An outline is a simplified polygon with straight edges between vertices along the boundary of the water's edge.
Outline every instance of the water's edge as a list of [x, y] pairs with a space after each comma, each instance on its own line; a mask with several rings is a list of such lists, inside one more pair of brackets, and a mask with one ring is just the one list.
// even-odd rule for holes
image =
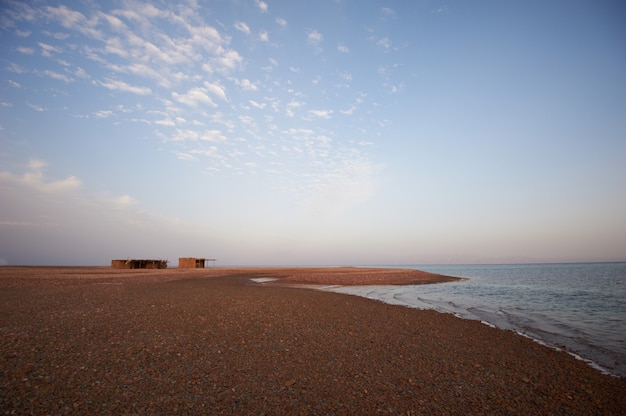
[[[469, 279], [463, 282], [422, 285], [392, 286], [329, 286], [316, 289], [359, 296], [390, 304], [419, 309], [428, 309], [451, 314], [462, 319], [476, 320], [493, 327], [514, 332], [547, 347], [566, 352], [604, 374], [626, 378], [626, 358], [623, 334], [626, 327], [626, 313], [619, 300], [626, 278], [626, 262], [619, 265], [617, 280], [610, 276], [612, 286], [603, 283], [602, 265], [571, 264], [555, 265], [513, 265], [469, 266], [465, 269], [460, 266], [402, 266]], [[570, 275], [579, 274], [578, 280], [563, 280], [559, 273]], [[604, 326], [604, 332], [589, 332], [590, 327]], [[561, 294], [559, 283], [567, 290], [574, 291]], [[500, 278], [499, 273], [512, 275]], [[479, 267], [491, 268], [486, 272]], [[491, 273], [499, 277], [486, 276]], [[581, 304], [587, 309], [579, 309]]]

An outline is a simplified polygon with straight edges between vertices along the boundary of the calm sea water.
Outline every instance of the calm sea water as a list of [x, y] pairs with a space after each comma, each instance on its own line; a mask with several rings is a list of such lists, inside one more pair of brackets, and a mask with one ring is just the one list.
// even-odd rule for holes
[[626, 263], [587, 263], [583, 264], [467, 265], [415, 265], [398, 267], [423, 270], [468, 279], [460, 282], [429, 285], [397, 286], [334, 287], [327, 290], [358, 295], [394, 304], [453, 313], [463, 318], [479, 320], [499, 328], [515, 331], [552, 347], [561, 348], [585, 360], [602, 371], [615, 375], [626, 376]]

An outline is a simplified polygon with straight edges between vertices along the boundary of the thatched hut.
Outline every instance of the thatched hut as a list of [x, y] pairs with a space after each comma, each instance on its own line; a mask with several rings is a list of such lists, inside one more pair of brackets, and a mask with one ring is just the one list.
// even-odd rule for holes
[[111, 267], [117, 269], [163, 269], [167, 268], [167, 260], [141, 259], [128, 259], [124, 260], [111, 260]]

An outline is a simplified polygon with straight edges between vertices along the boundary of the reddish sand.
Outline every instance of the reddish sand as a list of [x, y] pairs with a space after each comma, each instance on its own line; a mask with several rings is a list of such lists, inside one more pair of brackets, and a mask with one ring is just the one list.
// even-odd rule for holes
[[[108, 268], [0, 268], [0, 414], [320, 414], [364, 414], [617, 415], [626, 415], [626, 380], [602, 374], [565, 353], [549, 349], [520, 336], [449, 315], [389, 305], [358, 297], [293, 287], [294, 281], [308, 284], [389, 283], [429, 281], [433, 276], [395, 271], [352, 269], [298, 269], [112, 270]], [[256, 284], [249, 279], [256, 277], [276, 277], [276, 283]]]
[[462, 279], [416, 270], [385, 268], [338, 267], [297, 268], [288, 267], [284, 268], [254, 268], [230, 269], [230, 273], [245, 274], [253, 273], [259, 277], [274, 278], [278, 279], [270, 284], [290, 284], [335, 285], [388, 285], [427, 284], [457, 281]]

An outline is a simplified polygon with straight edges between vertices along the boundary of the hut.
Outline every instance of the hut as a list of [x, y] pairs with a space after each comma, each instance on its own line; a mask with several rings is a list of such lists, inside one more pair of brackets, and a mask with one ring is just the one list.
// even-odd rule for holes
[[197, 258], [190, 257], [186, 258], [179, 258], [178, 268], [206, 268], [206, 262], [211, 261], [215, 264], [216, 259], [201, 258]]
[[163, 269], [167, 268], [167, 260], [141, 259], [128, 259], [124, 260], [111, 260], [111, 267], [117, 269]]

